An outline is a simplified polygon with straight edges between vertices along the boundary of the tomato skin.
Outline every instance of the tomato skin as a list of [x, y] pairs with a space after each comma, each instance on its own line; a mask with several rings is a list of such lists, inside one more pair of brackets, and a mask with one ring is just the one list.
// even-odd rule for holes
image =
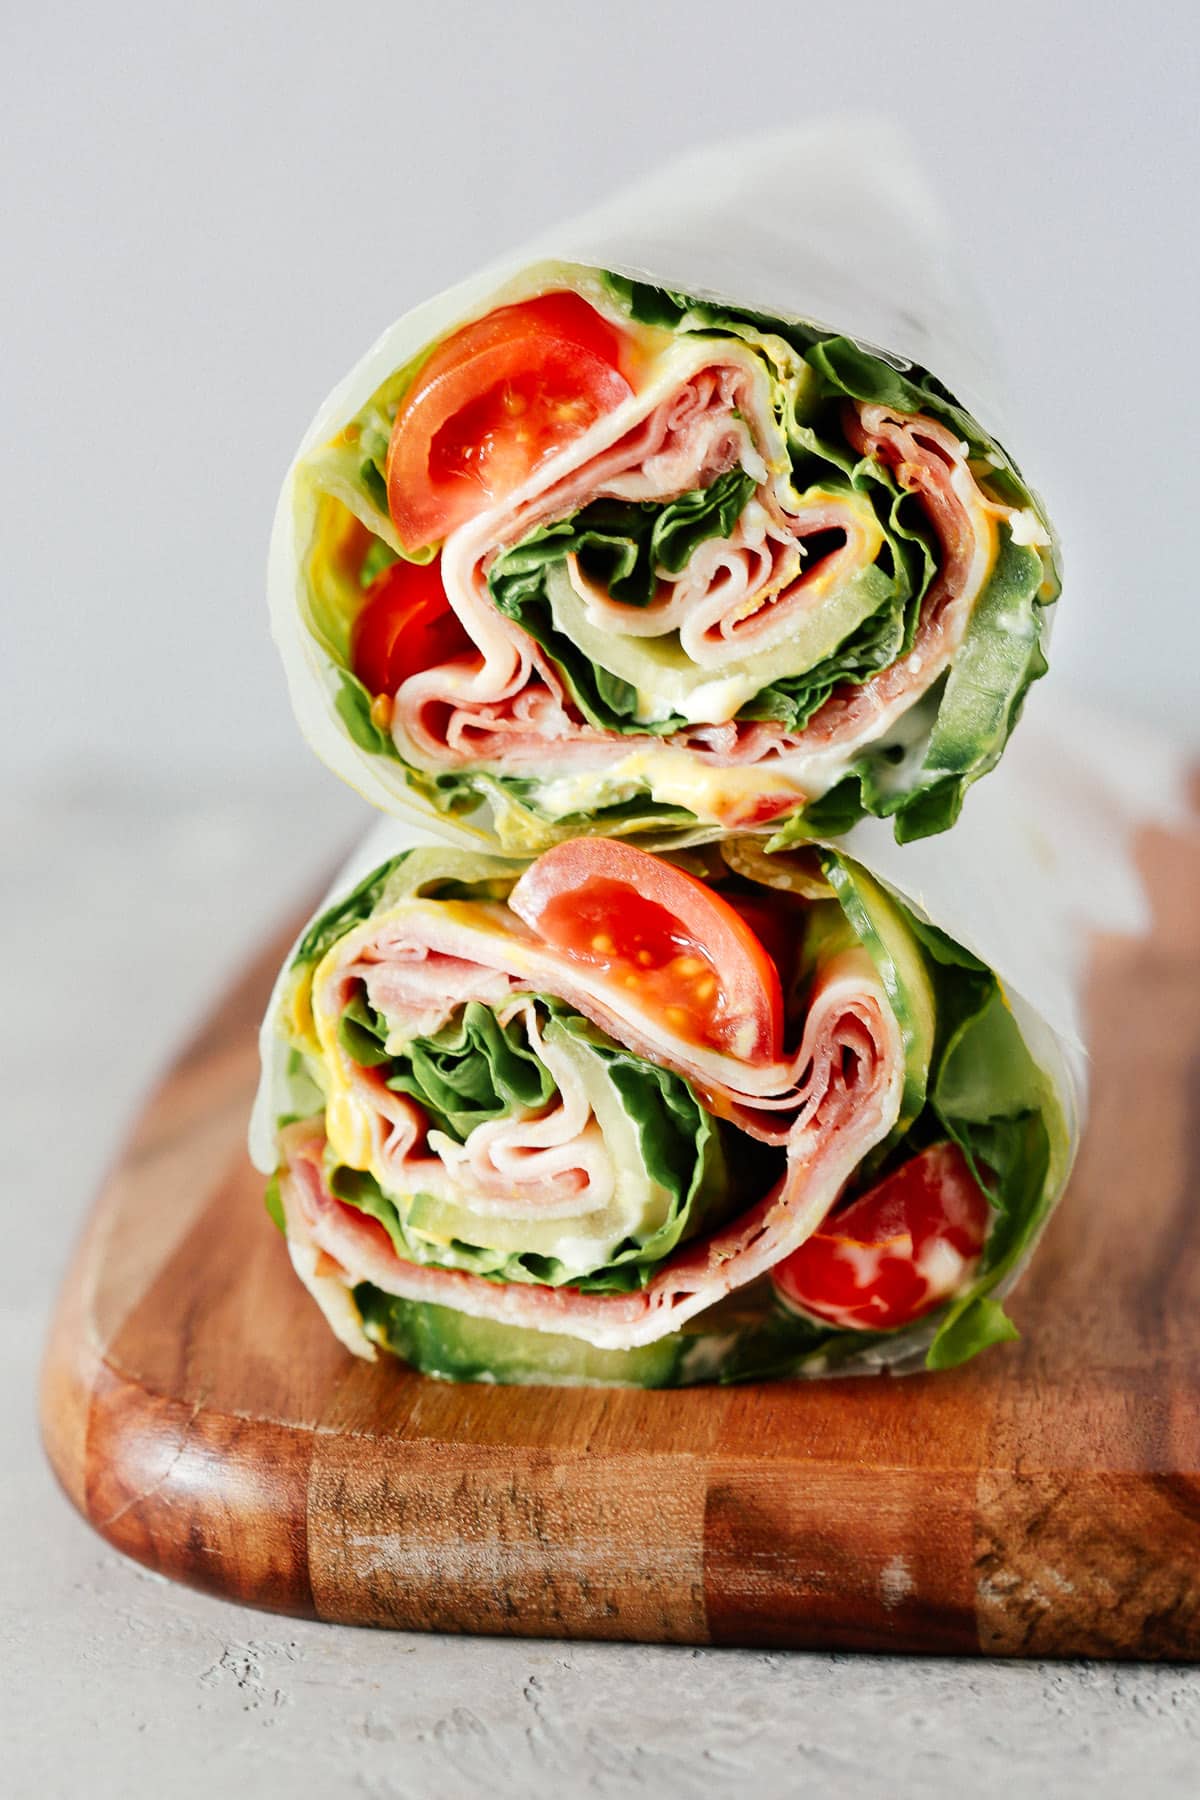
[[400, 560], [381, 571], [366, 591], [363, 607], [352, 627], [350, 657], [352, 670], [371, 694], [393, 696], [404, 680], [422, 670], [444, 664], [475, 648], [450, 605], [442, 583], [440, 558], [430, 563], [421, 565]]
[[402, 541], [412, 551], [435, 544], [490, 503], [519, 487], [542, 459], [558, 450], [631, 395], [632, 388], [624, 370], [633, 366], [629, 339], [576, 293], [554, 292], [495, 310], [451, 335], [421, 366], [397, 413], [389, 445], [386, 468], [389, 510]]
[[978, 1265], [992, 1217], [991, 1206], [973, 1178], [963, 1152], [953, 1143], [937, 1143], [914, 1157], [844, 1209], [831, 1213], [811, 1237], [770, 1272], [779, 1296], [808, 1315], [844, 1329], [894, 1329], [911, 1323], [966, 1286]]
[[575, 960], [603, 969], [683, 1038], [737, 1055], [748, 1063], [774, 1060], [779, 1056], [784, 1011], [779, 971], [753, 931], [724, 898], [674, 865], [623, 842], [593, 838], [572, 840], [554, 847], [530, 866], [511, 893], [508, 905], [547, 942]]

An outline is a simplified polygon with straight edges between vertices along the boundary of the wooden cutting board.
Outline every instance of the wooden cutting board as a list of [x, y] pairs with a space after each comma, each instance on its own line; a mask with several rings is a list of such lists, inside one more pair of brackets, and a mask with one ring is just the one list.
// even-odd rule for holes
[[1088, 995], [1095, 1076], [1092, 1120], [1073, 1184], [1012, 1307], [1024, 1337], [951, 1374], [669, 1392], [449, 1387], [387, 1360], [368, 1366], [342, 1352], [292, 1273], [242, 1145], [256, 1074], [255, 1031], [287, 932], [247, 970], [152, 1097], [102, 1195], [62, 1294], [45, 1364], [41, 1414], [49, 1456], [71, 1500], [109, 1543], [161, 1573], [258, 1607], [341, 1622], [516, 1634], [955, 1652], [1200, 1657], [1200, 835], [1156, 834], [1141, 845], [1158, 924], [1151, 941], [1107, 940], [1095, 945]]

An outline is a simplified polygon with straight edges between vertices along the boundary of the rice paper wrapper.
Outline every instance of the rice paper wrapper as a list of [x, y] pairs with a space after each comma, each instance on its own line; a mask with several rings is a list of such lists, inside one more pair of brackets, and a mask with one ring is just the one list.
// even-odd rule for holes
[[[304, 621], [303, 558], [307, 547], [296, 504], [297, 466], [359, 411], [384, 380], [435, 340], [484, 310], [503, 288], [533, 266], [550, 261], [596, 268], [731, 307], [796, 319], [852, 339], [900, 369], [917, 362], [935, 374], [995, 439], [1006, 441], [992, 333], [952, 255], [942, 219], [904, 135], [883, 121], [849, 117], [719, 145], [685, 156], [573, 222], [564, 223], [405, 314], [383, 334], [319, 409], [285, 478], [271, 538], [268, 575], [271, 621], [300, 729], [321, 760], [372, 804], [396, 817], [425, 823], [445, 840], [480, 844], [491, 835], [486, 808], [457, 819], [440, 815], [406, 784], [402, 769], [357, 747], [336, 711], [337, 683]], [[691, 839], [717, 834], [703, 827]], [[670, 843], [690, 841], [675, 831]]]

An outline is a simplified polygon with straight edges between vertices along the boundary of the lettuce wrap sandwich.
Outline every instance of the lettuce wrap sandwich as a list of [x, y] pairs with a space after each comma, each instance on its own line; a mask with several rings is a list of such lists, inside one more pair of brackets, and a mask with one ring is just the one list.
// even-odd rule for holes
[[470, 1381], [663, 1385], [953, 1364], [1014, 1332], [1000, 1303], [1064, 1187], [1077, 1135], [1078, 1067], [1068, 1032], [1031, 1007], [982, 956], [938, 927], [927, 908], [958, 903], [936, 863], [914, 869], [920, 902], [838, 847], [774, 847], [754, 834], [661, 854], [599, 836], [564, 841], [529, 861], [440, 844], [405, 833], [352, 874], [304, 932], [281, 973], [262, 1032], [263, 1073], [251, 1143], [294, 1266], [346, 1347], [365, 1358], [390, 1350], [427, 1374]]
[[599, 216], [401, 318], [324, 406], [291, 468], [277, 512], [270, 580], [273, 623], [300, 723], [319, 754], [385, 812], [472, 825], [520, 855], [593, 830], [661, 845], [786, 826], [796, 841], [839, 834], [865, 814], [891, 818], [899, 841], [942, 831], [956, 819], [967, 787], [999, 760], [1030, 683], [1044, 671], [1048, 615], [1060, 586], [1047, 514], [995, 434], [994, 410], [967, 410], [977, 371], [949, 320], [923, 210], [866, 138], [834, 132], [692, 159]]

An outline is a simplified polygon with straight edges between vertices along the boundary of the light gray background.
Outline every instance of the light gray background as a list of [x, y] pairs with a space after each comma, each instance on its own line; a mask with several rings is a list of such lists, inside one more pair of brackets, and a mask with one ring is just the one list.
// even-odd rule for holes
[[19, 6], [12, 0], [0, 40], [5, 275], [3, 493], [5, 644], [0, 760], [15, 770], [154, 759], [183, 773], [293, 764], [300, 755], [264, 626], [263, 561], [275, 491], [296, 442], [322, 395], [398, 312], [555, 218], [580, 207], [679, 145], [848, 105], [886, 108], [909, 125], [951, 216], [966, 260], [1001, 324], [1024, 428], [1016, 450], [1048, 497], [1067, 549], [1069, 585], [1055, 644], [1059, 673], [1097, 695], [1195, 729], [1197, 626], [1192, 438], [1200, 413], [1196, 365], [1199, 10], [1193, 6], [879, 1], [817, 6], [798, 0], [543, 0], [515, 6], [456, 0], [380, 4]]
[[910, 125], [1003, 331], [1025, 428], [1016, 449], [1049, 497], [1068, 550], [1068, 586], [1043, 704], [1071, 685], [1198, 739], [1194, 574], [1197, 253], [1197, 8], [1078, 5], [685, 3], [286, 5], [8, 4], [0, 12], [0, 523], [3, 539], [0, 798], [5, 1270], [0, 1297], [0, 1786], [6, 1797], [208, 1795], [248, 1788], [260, 1797], [644, 1794], [1019, 1795], [1192, 1794], [1200, 1751], [1200, 1671], [544, 1646], [357, 1633], [275, 1621], [165, 1586], [107, 1551], [58, 1497], [35, 1443], [33, 1384], [49, 1303], [78, 1222], [140, 1090], [244, 949], [356, 827], [362, 811], [296, 742], [265, 628], [262, 563], [278, 479], [316, 403], [380, 329], [409, 304], [684, 143], [847, 105], [886, 107]]

